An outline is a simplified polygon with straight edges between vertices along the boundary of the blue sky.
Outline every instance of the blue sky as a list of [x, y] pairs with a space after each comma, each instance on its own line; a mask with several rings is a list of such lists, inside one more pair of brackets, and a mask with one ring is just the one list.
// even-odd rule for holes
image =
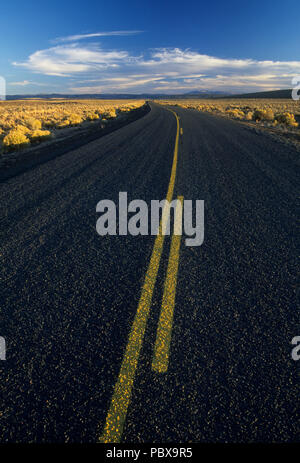
[[2, 3], [0, 21], [1, 52], [0, 57], [1, 75], [7, 80], [7, 94], [22, 93], [143, 93], [183, 93], [202, 89], [237, 92], [290, 88], [292, 77], [300, 75], [300, 39], [299, 30], [300, 4], [299, 0], [225, 1], [180, 1], [175, 0], [147, 1], [116, 0], [112, 2], [90, 0], [83, 2], [65, 0], [46, 2], [18, 1]]

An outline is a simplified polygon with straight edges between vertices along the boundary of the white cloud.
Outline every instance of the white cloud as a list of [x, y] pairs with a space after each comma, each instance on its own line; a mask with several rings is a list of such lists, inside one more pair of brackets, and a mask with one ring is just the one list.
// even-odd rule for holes
[[68, 76], [75, 74], [109, 68], [113, 67], [117, 67], [119, 62], [128, 58], [128, 53], [125, 51], [105, 51], [94, 46], [88, 48], [80, 47], [76, 44], [62, 45], [43, 50], [37, 51], [30, 55], [27, 61], [23, 62], [14, 62], [14, 66], [20, 66], [41, 74], [57, 76]]
[[[221, 58], [204, 54], [189, 50], [161, 48], [146, 52], [141, 56], [134, 56], [124, 50], [109, 50], [101, 48], [98, 44], [80, 45], [76, 43], [68, 43], [37, 51], [30, 55], [26, 61], [14, 64], [37, 73], [55, 76], [72, 77], [74, 82], [69, 81], [69, 89], [63, 90], [84, 93], [115, 92], [127, 89], [134, 93], [141, 92], [161, 91], [168, 93], [176, 91], [182, 92], [198, 89], [233, 91], [251, 91], [282, 88], [290, 88], [292, 78], [300, 73], [300, 61], [281, 61]], [[84, 80], [78, 80], [79, 75]]]

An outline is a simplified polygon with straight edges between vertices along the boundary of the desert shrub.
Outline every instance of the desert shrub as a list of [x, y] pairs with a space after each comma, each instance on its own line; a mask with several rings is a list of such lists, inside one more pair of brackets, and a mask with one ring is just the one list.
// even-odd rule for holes
[[291, 100], [271, 99], [253, 99], [241, 100], [228, 98], [216, 103], [216, 100], [203, 99], [200, 104], [198, 99], [192, 100], [157, 100], [156, 102], [165, 105], [176, 105], [185, 108], [192, 108], [199, 111], [212, 112], [216, 112], [222, 115], [224, 114], [237, 119], [252, 120], [259, 122], [266, 122], [268, 127], [270, 124], [274, 126], [280, 124], [284, 125], [288, 128], [295, 128], [299, 126], [295, 118], [295, 115], [299, 115], [299, 103]]
[[240, 119], [244, 118], [244, 112], [236, 108], [237, 109], [230, 109], [226, 110], [226, 114], [227, 114], [231, 117], [237, 118]]
[[46, 127], [55, 127], [56, 123], [54, 120], [49, 119], [45, 119], [43, 122], [43, 126]]
[[294, 114], [288, 113], [290, 112], [284, 112], [286, 113], [276, 115], [276, 119], [278, 122], [279, 123], [287, 125], [293, 127], [298, 127], [298, 123], [296, 122]]
[[268, 108], [269, 109], [264, 110], [264, 120], [269, 121], [273, 121], [274, 119], [274, 111], [273, 113], [272, 109]]
[[[84, 120], [98, 120], [106, 112], [107, 118], [116, 117], [118, 111], [124, 109], [124, 111], [142, 106], [146, 102], [143, 100], [107, 100], [103, 101], [95, 100], [29, 100], [7, 101], [1, 102], [0, 123], [0, 139], [5, 137], [11, 130], [15, 130], [29, 138], [33, 131], [45, 129], [50, 130], [50, 127], [57, 128], [61, 128], [70, 127], [79, 124]], [[289, 108], [283, 109], [288, 110]]]
[[68, 120], [64, 120], [60, 122], [59, 121], [56, 125], [56, 128], [60, 129], [63, 128], [68, 127], [70, 125], [70, 121]]
[[33, 118], [29, 118], [25, 120], [25, 122], [28, 128], [32, 130], [38, 130], [42, 128], [42, 124], [40, 120]]
[[26, 136], [25, 134], [18, 130], [14, 129], [13, 129], [4, 137], [3, 142], [3, 146], [8, 149], [18, 149], [22, 148], [26, 146], [30, 143], [30, 141]]
[[69, 121], [69, 125], [73, 125], [72, 126], [80, 124], [82, 121], [82, 117], [80, 115], [73, 113], [69, 115], [67, 120]]
[[19, 124], [13, 129], [25, 135], [26, 135], [31, 133], [31, 130], [27, 127], [25, 125]]
[[50, 131], [46, 130], [35, 130], [31, 133], [30, 137], [32, 141], [40, 141], [50, 139], [52, 135]]
[[91, 120], [90, 121], [99, 119], [99, 114], [93, 113], [92, 114], [88, 114], [87, 116], [87, 120]]
[[263, 111], [261, 110], [256, 109], [253, 114], [253, 120], [258, 121], [264, 120], [263, 119]]
[[108, 108], [108, 110], [107, 108], [103, 114], [103, 118], [105, 119], [109, 119], [114, 118], [118, 115], [117, 114], [116, 108]]
[[273, 121], [274, 119], [274, 114], [272, 110], [273, 109], [267, 108], [269, 109], [264, 109], [260, 112], [262, 112], [262, 120], [267, 121]]
[[274, 119], [274, 114], [272, 110], [270, 109], [265, 110], [263, 109], [256, 109], [253, 114], [253, 120], [258, 121], [262, 121], [264, 120], [269, 121], [273, 121]]

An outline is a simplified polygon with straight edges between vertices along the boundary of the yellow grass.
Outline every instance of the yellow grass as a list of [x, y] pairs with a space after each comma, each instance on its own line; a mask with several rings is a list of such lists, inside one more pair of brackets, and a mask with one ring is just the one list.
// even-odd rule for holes
[[37, 99], [27, 100], [0, 101], [0, 150], [15, 150], [36, 142], [55, 137], [57, 129], [79, 126], [86, 121], [92, 121], [112, 119], [117, 117], [120, 113], [129, 111], [142, 106], [146, 102], [143, 100], [69, 100], [57, 99], [49, 100]]
[[201, 111], [227, 116], [231, 118], [259, 123], [269, 126], [285, 127], [291, 129], [296, 129], [299, 125], [295, 119], [300, 116], [300, 103], [291, 99], [207, 99], [175, 100], [159, 100], [156, 102], [166, 105], [176, 105], [185, 108], [195, 109]]

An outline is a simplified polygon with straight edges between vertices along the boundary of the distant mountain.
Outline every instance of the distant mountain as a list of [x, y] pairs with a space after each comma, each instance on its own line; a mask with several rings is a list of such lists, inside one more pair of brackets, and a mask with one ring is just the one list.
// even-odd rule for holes
[[261, 92], [242, 94], [231, 94], [227, 92], [203, 90], [196, 90], [183, 94], [153, 94], [149, 93], [135, 94], [120, 94], [116, 93], [112, 94], [61, 94], [57, 93], [49, 94], [21, 95], [7, 95], [6, 100], [29, 99], [104, 99], [143, 99], [147, 100], [154, 99], [186, 99], [197, 98], [201, 99], [224, 98], [237, 98], [241, 99], [245, 98], [268, 98], [287, 99], [291, 98], [291, 88], [286, 90], [281, 90]]
[[196, 90], [185, 93], [184, 95], [204, 95], [208, 94], [213, 95], [226, 95], [230, 94], [228, 92], [220, 91], [213, 91], [205, 89], [200, 89], [202, 90]]
[[15, 95], [7, 95], [6, 100], [31, 99], [166, 99], [170, 99], [174, 98], [178, 99], [183, 98], [214, 98], [222, 96], [229, 95], [228, 93], [217, 91], [212, 92], [207, 90], [199, 90], [183, 94], [175, 94], [171, 95], [165, 94], [153, 94], [149, 93], [135, 94], [120, 94], [116, 93], [112, 94], [61, 94], [57, 93], [49, 94], [21, 95], [23, 94]]
[[292, 90], [290, 89], [285, 89], [287, 90], [282, 90], [268, 91], [252, 93], [242, 94], [231, 95], [230, 98], [249, 99], [253, 98], [254, 99], [264, 99], [268, 98], [273, 99], [291, 99], [291, 94]]
[[29, 94], [23, 95], [7, 95], [6, 100], [28, 99], [137, 99], [156, 98], [162, 95], [155, 95], [141, 94], [137, 95], [131, 94], [59, 94], [54, 93], [52, 94], [41, 94], [27, 95]]
[[230, 97], [231, 95], [230, 93], [221, 91], [200, 90], [196, 90], [184, 94], [171, 96], [178, 99], [185, 98], [191, 98], [208, 99], [224, 97]]

